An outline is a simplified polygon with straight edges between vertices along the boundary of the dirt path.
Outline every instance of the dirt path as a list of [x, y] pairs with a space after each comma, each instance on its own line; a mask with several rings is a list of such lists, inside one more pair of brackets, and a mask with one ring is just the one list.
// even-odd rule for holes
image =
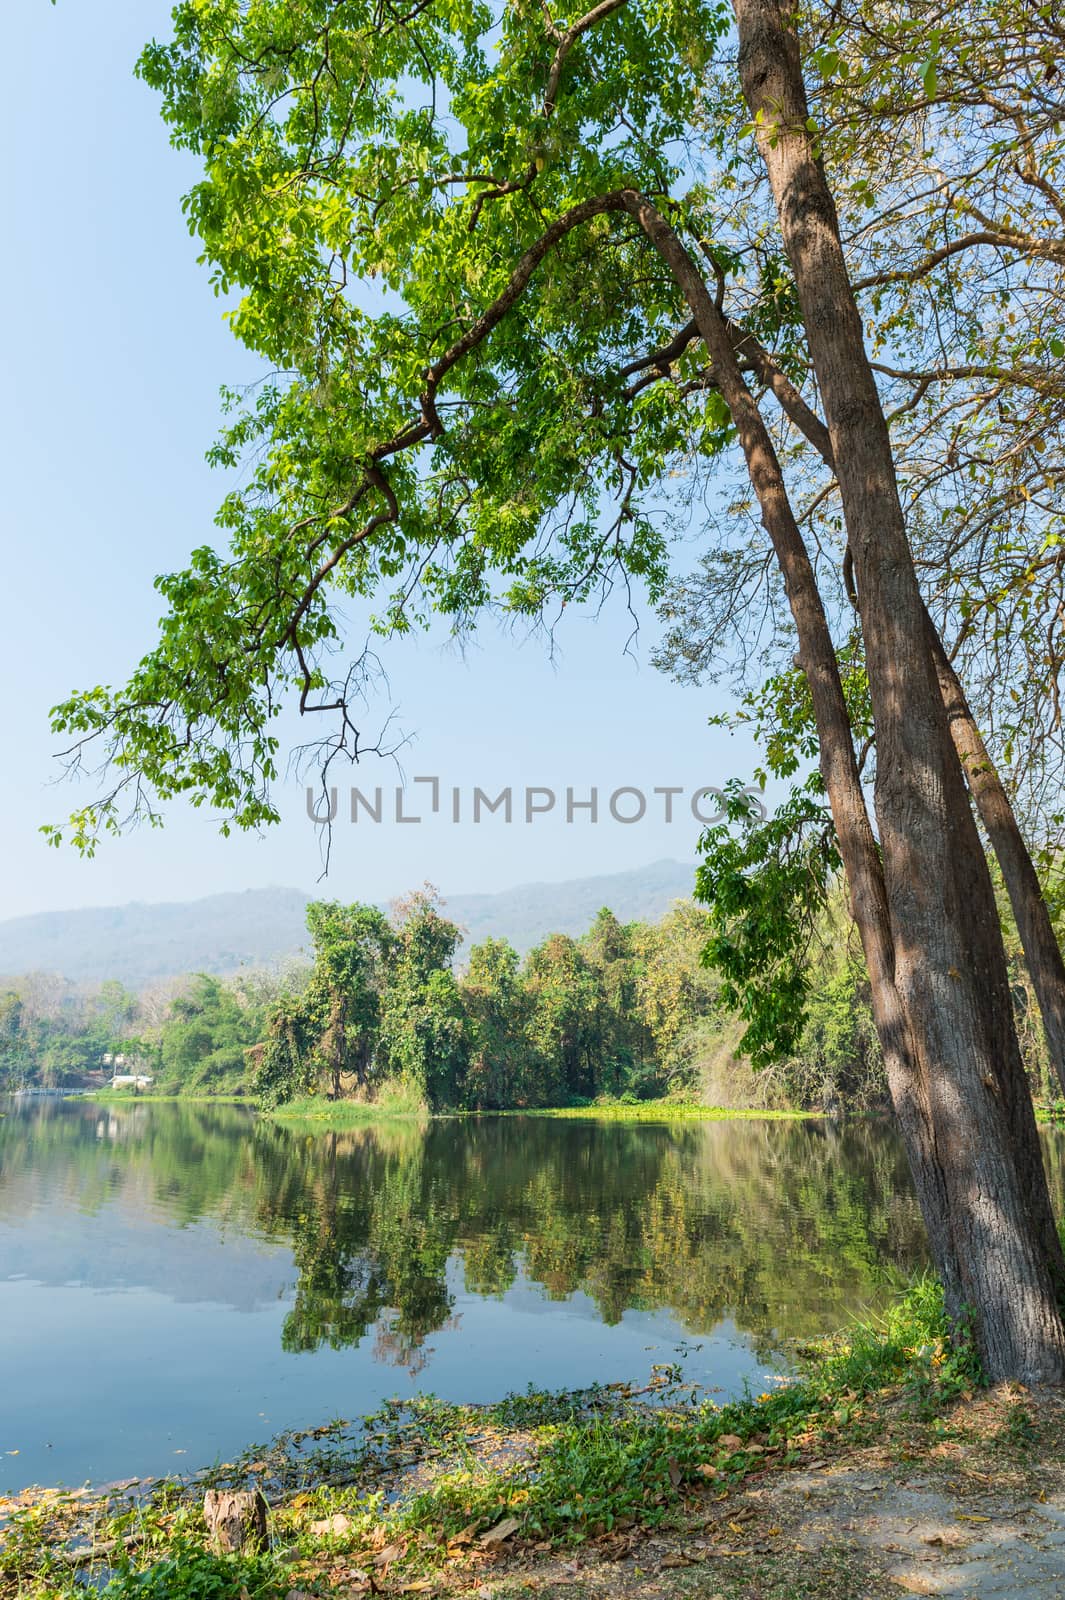
[[526, 1570], [485, 1575], [465, 1593], [486, 1600], [511, 1600], [534, 1595], [547, 1600], [743, 1600], [881, 1600], [906, 1594], [940, 1596], [948, 1600], [1065, 1600], [1065, 1400], [1059, 1395], [1034, 1396], [1013, 1390], [998, 1391], [961, 1406], [930, 1444], [927, 1429], [919, 1443], [906, 1427], [887, 1429], [882, 1443], [799, 1470], [770, 1472], [726, 1500], [688, 1507], [685, 1525], [612, 1551], [600, 1545], [568, 1560], [545, 1556]]
[[846, 1466], [830, 1473], [805, 1473], [791, 1477], [771, 1493], [784, 1521], [796, 1524], [796, 1544], [813, 1555], [827, 1549], [853, 1551], [857, 1563], [909, 1593], [963, 1600], [1065, 1600], [1065, 1491], [1059, 1489], [1045, 1499], [993, 1491], [960, 1493], [936, 1479], [917, 1474], [901, 1482], [893, 1475]]

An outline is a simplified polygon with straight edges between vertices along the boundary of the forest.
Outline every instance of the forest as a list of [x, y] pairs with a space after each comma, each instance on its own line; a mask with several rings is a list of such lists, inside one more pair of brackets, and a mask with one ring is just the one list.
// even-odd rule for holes
[[[45, 973], [0, 982], [0, 1083], [3, 1087], [98, 1088], [113, 1069], [103, 1059], [118, 1057], [153, 1079], [151, 1093], [193, 1097], [236, 1096], [273, 1108], [311, 1096], [450, 1111], [566, 1107], [662, 1100], [722, 1106], [857, 1112], [885, 1106], [887, 1091], [859, 942], [838, 889], [822, 901], [792, 993], [788, 1027], [769, 1049], [755, 1019], [741, 1015], [724, 969], [742, 936], [743, 917], [682, 900], [659, 923], [621, 922], [605, 907], [582, 938], [553, 933], [522, 958], [506, 939], [488, 938], [468, 948], [436, 893], [425, 888], [394, 904], [390, 917], [371, 905], [311, 902], [306, 916], [314, 960], [279, 971], [249, 971], [230, 978], [197, 974], [133, 992], [114, 981], [82, 989]], [[1015, 1012], [1033, 1092], [1045, 1104], [1058, 1098], [1027, 970], [1004, 910]]]

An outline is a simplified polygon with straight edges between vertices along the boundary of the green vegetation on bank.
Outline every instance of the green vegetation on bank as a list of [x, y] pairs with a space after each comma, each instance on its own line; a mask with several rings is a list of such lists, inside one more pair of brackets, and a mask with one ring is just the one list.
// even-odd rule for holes
[[556, 933], [522, 960], [505, 940], [489, 939], [471, 949], [461, 971], [454, 965], [462, 931], [445, 917], [433, 892], [418, 892], [397, 907], [391, 924], [370, 906], [311, 905], [308, 916], [314, 960], [307, 982], [282, 996], [267, 1020], [265, 1043], [255, 1053], [254, 1085], [262, 1104], [272, 1108], [311, 1094], [328, 1095], [332, 1101], [413, 1098], [433, 1110], [491, 1110], [586, 1103], [604, 1095], [639, 1101], [691, 1089], [699, 1075], [700, 1052], [721, 1034], [712, 978], [700, 962], [708, 931], [706, 915], [681, 903], [660, 925], [622, 924], [605, 909], [580, 941]]
[[632, 1104], [613, 1102], [596, 1102], [589, 1105], [538, 1109], [528, 1114], [549, 1118], [603, 1120], [626, 1122], [733, 1120], [782, 1120], [799, 1119], [817, 1114], [802, 1109], [732, 1108], [662, 1099]]
[[340, 1131], [393, 1120], [425, 1121], [427, 1116], [425, 1101], [394, 1084], [387, 1084], [372, 1101], [348, 1099], [334, 1100], [322, 1095], [306, 1095], [272, 1108], [265, 1114], [288, 1125], [304, 1123], [325, 1131]]
[[[802, 978], [784, 1006], [773, 971], [761, 974], [745, 943], [747, 921], [766, 922], [776, 890], [719, 833], [707, 839], [701, 892], [716, 900], [711, 911], [682, 901], [659, 923], [621, 923], [605, 908], [582, 938], [553, 934], [522, 960], [506, 940], [487, 938], [458, 961], [461, 933], [432, 892], [418, 892], [396, 906], [391, 920], [370, 906], [312, 902], [307, 911], [314, 956], [310, 966], [225, 980], [203, 974], [133, 996], [114, 983], [86, 993], [37, 973], [0, 995], [0, 1087], [77, 1087], [108, 1096], [111, 1073], [143, 1073], [153, 1099], [245, 1099], [278, 1114], [334, 1128], [354, 1127], [368, 1118], [462, 1111], [553, 1110], [566, 1114], [631, 1119], [808, 1110], [857, 1111], [885, 1103], [886, 1090], [859, 947], [841, 895], [826, 883], [814, 898], [805, 930]], [[1016, 934], [1003, 914], [1018, 1016], [1033, 1092], [1050, 1103], [1055, 1088]], [[756, 828], [743, 848], [760, 853]]]
[[[571, 1552], [675, 1527], [693, 1507], [716, 1505], [741, 1492], [746, 1479], [788, 1469], [871, 1439], [889, 1410], [903, 1408], [932, 1432], [944, 1410], [981, 1381], [971, 1350], [949, 1344], [939, 1285], [926, 1278], [914, 1284], [882, 1324], [819, 1342], [800, 1353], [798, 1377], [722, 1407], [671, 1387], [670, 1373], [659, 1372], [644, 1391], [618, 1385], [571, 1393], [531, 1393], [484, 1407], [448, 1405], [427, 1397], [391, 1405], [356, 1430], [343, 1423], [283, 1438], [191, 1484], [163, 1482], [136, 1508], [44, 1494], [15, 1508], [0, 1550], [0, 1597], [61, 1600], [84, 1593], [85, 1574], [102, 1570], [110, 1600], [140, 1597], [281, 1600], [294, 1588], [321, 1596], [339, 1593], [371, 1571], [393, 1592], [464, 1589], [493, 1546], [528, 1563], [554, 1549]], [[201, 1506], [206, 1486], [264, 1487], [272, 1503], [273, 1548], [263, 1555], [219, 1557], [210, 1551]], [[74, 1564], [66, 1552], [91, 1529], [91, 1546]]]

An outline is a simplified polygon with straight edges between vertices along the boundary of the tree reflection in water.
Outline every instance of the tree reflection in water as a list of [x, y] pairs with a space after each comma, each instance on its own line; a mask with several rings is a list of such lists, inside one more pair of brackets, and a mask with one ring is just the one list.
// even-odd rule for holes
[[[32, 1111], [0, 1121], [0, 1215], [26, 1205], [25, 1183], [47, 1186], [53, 1160], [55, 1181], [76, 1185], [79, 1208], [98, 1209], [126, 1190], [152, 1195], [153, 1209], [178, 1226], [203, 1218], [290, 1246], [296, 1271], [294, 1298], [282, 1332], [286, 1351], [352, 1347], [372, 1335], [380, 1358], [418, 1370], [426, 1338], [450, 1323], [457, 1287], [481, 1297], [500, 1297], [519, 1280], [557, 1301], [582, 1291], [605, 1323], [616, 1323], [627, 1309], [667, 1309], [695, 1336], [730, 1318], [767, 1354], [781, 1338], [816, 1334], [885, 1299], [902, 1275], [924, 1262], [923, 1236], [901, 1150], [890, 1130], [875, 1123], [752, 1121], [663, 1124], [596, 1123], [516, 1117], [382, 1123], [339, 1134], [307, 1133], [222, 1105], [109, 1106], [40, 1101]], [[1063, 1191], [1062, 1141], [1052, 1135], [1046, 1148], [1056, 1195]]]

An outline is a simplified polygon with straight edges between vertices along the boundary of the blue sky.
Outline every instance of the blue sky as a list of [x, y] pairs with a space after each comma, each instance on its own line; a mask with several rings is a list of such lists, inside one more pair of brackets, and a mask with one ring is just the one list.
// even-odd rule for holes
[[[78, 791], [53, 784], [57, 773], [47, 708], [73, 688], [121, 680], [151, 642], [160, 605], [151, 583], [213, 534], [211, 517], [226, 484], [202, 459], [217, 427], [219, 385], [252, 380], [258, 369], [228, 332], [181, 216], [179, 198], [197, 174], [193, 160], [170, 149], [152, 94], [131, 75], [141, 44], [167, 29], [169, 7], [156, 1], [18, 0], [6, 12], [5, 247], [0, 257], [2, 517], [6, 597], [2, 639], [5, 759], [0, 766], [0, 806], [5, 844], [0, 916], [132, 900], [182, 899], [275, 883], [312, 888], [320, 871], [319, 842], [298, 780], [281, 788], [282, 824], [263, 836], [223, 840], [212, 817], [175, 806], [165, 827], [104, 844], [91, 863], [46, 847], [37, 827], [67, 814]], [[463, 791], [541, 784], [582, 797], [595, 785], [603, 802], [618, 785], [700, 787], [752, 770], [750, 747], [706, 726], [722, 692], [678, 687], [650, 666], [656, 619], [645, 613], [635, 661], [623, 653], [631, 625], [619, 602], [600, 616], [568, 614], [553, 662], [540, 639], [521, 642], [490, 627], [463, 656], [443, 640], [400, 641], [382, 650], [399, 727], [412, 738], [397, 769], [370, 759], [351, 779], [365, 790], [428, 773]], [[383, 899], [429, 878], [446, 891], [479, 891], [638, 866], [664, 856], [692, 859], [699, 829], [684, 803], [668, 825], [660, 798], [637, 825], [543, 817], [531, 823], [451, 823], [449, 811], [413, 827], [338, 823], [327, 892], [340, 898]]]

